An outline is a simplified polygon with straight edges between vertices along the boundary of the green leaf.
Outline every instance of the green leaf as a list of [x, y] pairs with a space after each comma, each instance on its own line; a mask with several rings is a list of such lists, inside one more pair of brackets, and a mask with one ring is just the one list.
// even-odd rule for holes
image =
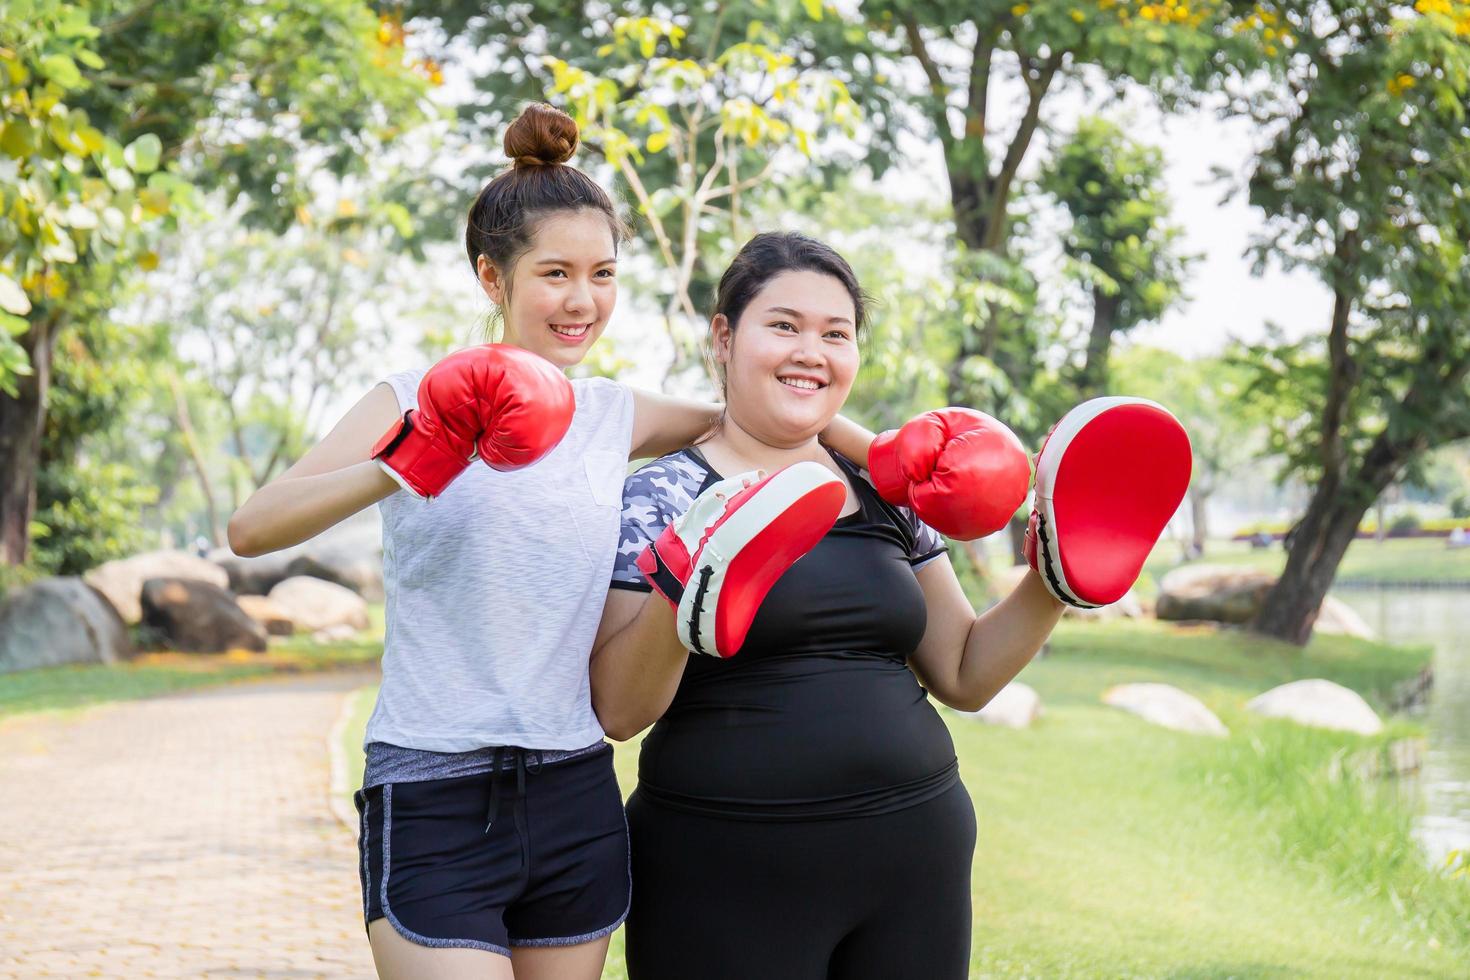
[[0, 135], [0, 151], [13, 158], [24, 158], [36, 151], [35, 129], [26, 118], [12, 118], [5, 122], [3, 131]]
[[813, 20], [821, 20], [823, 15], [823, 4], [822, 0], [803, 0], [803, 5], [808, 16]]
[[23, 288], [13, 278], [0, 273], [0, 308], [11, 314], [22, 315], [28, 314], [31, 310], [31, 304]]
[[100, 32], [89, 20], [86, 9], [80, 6], [66, 6], [60, 13], [55, 22], [55, 32], [58, 37], [67, 39], [82, 38], [96, 38]]
[[414, 226], [409, 211], [402, 205], [395, 202], [387, 204], [384, 208], [384, 214], [400, 236], [406, 239], [414, 236]]
[[31, 324], [24, 318], [6, 313], [0, 313], [0, 335], [11, 337], [19, 337], [28, 332]]
[[43, 55], [39, 60], [39, 65], [43, 74], [48, 78], [64, 88], [73, 88], [80, 87], [83, 82], [82, 76], [74, 61], [69, 56], [60, 54]]
[[156, 134], [147, 133], [134, 140], [124, 151], [124, 158], [131, 169], [138, 174], [150, 173], [157, 169], [161, 157], [162, 149], [161, 141]]
[[0, 389], [13, 398], [19, 397], [19, 391], [14, 379], [19, 376], [27, 376], [33, 373], [25, 350], [8, 336], [0, 334]]
[[646, 145], [648, 152], [653, 153], [659, 153], [667, 147], [669, 140], [669, 132], [660, 130], [653, 133], [647, 138]]

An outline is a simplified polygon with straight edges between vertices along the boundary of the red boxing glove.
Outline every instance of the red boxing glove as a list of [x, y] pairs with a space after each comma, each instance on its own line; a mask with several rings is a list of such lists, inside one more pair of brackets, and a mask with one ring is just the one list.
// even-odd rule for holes
[[477, 455], [495, 470], [512, 470], [532, 464], [551, 450], [568, 431], [575, 409], [573, 389], [565, 376], [546, 359], [513, 345], [488, 344], [452, 353], [430, 368], [418, 387], [418, 408], [407, 411], [374, 445], [371, 457], [405, 489], [424, 500], [440, 495]]
[[920, 414], [899, 429], [885, 431], [874, 440], [869, 453], [869, 472], [876, 490], [887, 502], [911, 508], [920, 519], [945, 535], [962, 540], [981, 538], [1003, 528], [1026, 498], [1031, 478], [1030, 462], [1020, 440], [1008, 427], [984, 413], [964, 408], [947, 408]]
[[1067, 413], [1052, 429], [1038, 454], [1035, 501], [1024, 544], [1025, 556], [1054, 597], [1072, 606], [1091, 608], [1115, 602], [1133, 585], [1159, 536], [1180, 505], [1191, 479], [1192, 453], [1187, 433], [1177, 419], [1162, 406], [1139, 397], [1105, 397], [1088, 400]]

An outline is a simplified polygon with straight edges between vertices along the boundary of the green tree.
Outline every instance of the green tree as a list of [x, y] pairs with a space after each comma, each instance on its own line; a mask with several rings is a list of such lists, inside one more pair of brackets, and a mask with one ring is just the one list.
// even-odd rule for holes
[[1099, 395], [1108, 388], [1108, 359], [1113, 337], [1160, 317], [1180, 301], [1192, 258], [1180, 251], [1181, 228], [1169, 222], [1171, 204], [1163, 185], [1163, 155], [1158, 149], [1131, 141], [1118, 125], [1100, 117], [1085, 117], [1044, 169], [1038, 183], [1070, 216], [1070, 226], [1062, 233], [1062, 246], [1092, 303], [1092, 318], [1084, 359], [1075, 384], [1083, 397]]
[[[664, 18], [684, 32], [683, 49], [712, 55], [723, 47], [722, 38], [772, 28], [798, 71], [828, 73], [845, 84], [864, 121], [857, 153], [877, 174], [898, 162], [896, 136], [907, 128], [937, 139], [944, 153], [957, 246], [951, 250], [955, 281], [985, 278], [993, 288], [977, 291], [976, 319], [962, 324], [947, 398], [991, 409], [1014, 421], [1024, 437], [1037, 438], [1049, 421], [1036, 405], [1052, 382], [1038, 367], [1049, 332], [1026, 322], [1034, 287], [1014, 245], [1018, 174], [1041, 124], [1043, 102], [1066, 85], [1145, 83], [1173, 100], [1188, 96], [1200, 86], [1254, 66], [1288, 48], [1295, 39], [1258, 19], [1254, 8], [1234, 1], [1102, 0], [1095, 2], [988, 0], [959, 5], [920, 0], [881, 0], [864, 4], [857, 19], [814, 0], [797, 3], [749, 2], [670, 4], [623, 1], [610, 7], [533, 2], [513, 4], [409, 4], [405, 13], [434, 21], [439, 30], [495, 63], [497, 70], [480, 75], [481, 96], [461, 109], [462, 117], [495, 134], [523, 100], [543, 97], [557, 85], [548, 66], [561, 62], [600, 75], [619, 18]], [[642, 178], [648, 186], [676, 186], [674, 155], [656, 154]], [[1014, 123], [998, 104], [1008, 84], [1019, 86], [1024, 104]], [[696, 271], [689, 287], [695, 307], [703, 307], [711, 280]], [[670, 240], [683, 240], [679, 214], [663, 217]], [[645, 75], [635, 73], [616, 96], [629, 97]], [[759, 172], [765, 162], [757, 152], [740, 173]], [[697, 159], [714, 159], [713, 139], [706, 137]], [[835, 153], [817, 173], [843, 167], [843, 156]], [[654, 254], [659, 250], [650, 224], [640, 229]], [[672, 54], [654, 44], [643, 60]], [[717, 241], [703, 253], [723, 254]]]
[[[969, 4], [940, 4], [919, 0], [887, 0], [862, 7], [870, 25], [886, 38], [888, 56], [917, 67], [928, 86], [911, 97], [943, 149], [957, 238], [969, 251], [990, 257], [980, 267], [960, 266], [955, 275], [1015, 276], [1003, 270], [1015, 261], [1013, 239], [1016, 194], [1021, 166], [1037, 135], [1047, 97], [1067, 86], [1082, 87], [1090, 74], [1118, 87], [1129, 81], [1151, 86], [1172, 100], [1189, 97], [1197, 88], [1232, 74], [1278, 51], [1240, 11], [1240, 3], [1115, 0], [1081, 3], [1070, 0], [985, 0]], [[1017, 420], [1024, 438], [1036, 439], [1047, 424], [1033, 407], [1016, 403], [1038, 395], [1048, 380], [1034, 368], [1042, 360], [1038, 333], [1000, 307], [990, 306], [985, 318], [966, 325], [949, 393], [952, 401], [977, 405]], [[963, 361], [987, 360], [1013, 382], [1009, 402], [996, 403], [994, 390], [972, 384]], [[995, 103], [1006, 83], [1018, 84], [1023, 102], [1018, 121], [1010, 122]], [[1272, 35], [1274, 43], [1295, 43]]]
[[316, 172], [347, 175], [416, 113], [425, 82], [404, 59], [400, 39], [383, 39], [378, 18], [359, 0], [326, 0], [306, 8], [282, 0], [175, 3], [37, 0], [10, 0], [0, 7], [0, 99], [5, 117], [0, 150], [0, 313], [6, 339], [0, 347], [0, 563], [19, 564], [27, 555], [53, 356], [59, 338], [111, 308], [129, 273], [157, 263], [151, 240], [192, 199], [195, 188], [218, 187], [247, 203], [249, 219], [279, 230], [291, 224]]
[[100, 311], [84, 325], [69, 323], [58, 339], [36, 480], [36, 509], [31, 529], [34, 547], [28, 561], [38, 569], [53, 574], [78, 574], [100, 563], [138, 551], [149, 540], [145, 522], [139, 517], [169, 491], [170, 481], [157, 479], [139, 461], [162, 453], [170, 440], [167, 432], [142, 431], [129, 424], [144, 409], [158, 383], [158, 370], [170, 357], [167, 332], [125, 325]]
[[1430, 448], [1470, 435], [1470, 332], [1464, 329], [1464, 311], [1470, 308], [1470, 197], [1470, 130], [1465, 119], [1470, 90], [1470, 5], [1460, 0], [1419, 0], [1414, 8], [1327, 0], [1285, 8], [1285, 26], [1301, 39], [1279, 95], [1244, 106], [1272, 137], [1250, 177], [1250, 199], [1268, 218], [1257, 257], [1314, 271], [1331, 291], [1333, 302], [1325, 333], [1293, 344], [1267, 343], [1252, 348], [1245, 359], [1255, 370], [1254, 394], [1281, 413], [1272, 433], [1273, 446], [1314, 490], [1305, 512], [1293, 532], [1284, 573], [1264, 601], [1255, 628], [1295, 643], [1307, 642], [1318, 607], [1361, 520], [1376, 498]]
[[[199, 427], [220, 435], [226, 455], [224, 470], [206, 451], [213, 439], [198, 439], [189, 457], [204, 498], [230, 510], [300, 456], [330, 421], [324, 414], [338, 397], [367, 382], [380, 352], [387, 348], [397, 327], [420, 301], [413, 288], [412, 261], [393, 247], [401, 232], [386, 218], [396, 214], [396, 205], [346, 196], [323, 204], [323, 217], [303, 210], [304, 220], [283, 237], [221, 219], [192, 229], [172, 243], [169, 277], [157, 277], [157, 292], [174, 300], [150, 305], [148, 319], [169, 324], [179, 346], [179, 375], [169, 412], [182, 432]], [[223, 525], [210, 522], [216, 536]]]

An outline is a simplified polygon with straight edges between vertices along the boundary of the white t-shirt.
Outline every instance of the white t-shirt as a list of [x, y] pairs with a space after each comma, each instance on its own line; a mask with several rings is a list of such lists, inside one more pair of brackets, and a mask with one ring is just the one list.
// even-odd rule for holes
[[[568, 750], [584, 748], [604, 737], [590, 704], [589, 657], [605, 600], [619, 536], [622, 486], [627, 472], [634, 413], [631, 391], [611, 379], [574, 379], [575, 413], [567, 435], [550, 453], [531, 467], [501, 473], [475, 461], [438, 498], [425, 502], [401, 490], [382, 500], [386, 632], [380, 691], [364, 741], [438, 752], [464, 752], [491, 745]], [[398, 373], [386, 379], [403, 411], [413, 407], [423, 370]]]

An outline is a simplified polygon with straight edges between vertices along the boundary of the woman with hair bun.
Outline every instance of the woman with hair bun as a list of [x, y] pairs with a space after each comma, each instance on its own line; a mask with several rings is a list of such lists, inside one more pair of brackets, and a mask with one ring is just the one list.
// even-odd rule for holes
[[[665, 454], [698, 438], [717, 420], [718, 406], [636, 390], [604, 377], [567, 380], [562, 371], [581, 362], [608, 322], [616, 301], [618, 247], [627, 234], [606, 191], [568, 162], [579, 141], [574, 120], [548, 105], [532, 104], [508, 127], [503, 146], [513, 164], [483, 187], [468, 214], [465, 251], [481, 287], [504, 321], [501, 342], [458, 351], [427, 369], [393, 373], [372, 388], [300, 461], [252, 496], [229, 521], [230, 544], [239, 555], [258, 555], [300, 543], [376, 502], [383, 521], [385, 625], [382, 686], [365, 734], [365, 782], [355, 797], [360, 817], [359, 864], [367, 932], [382, 977], [594, 978], [600, 975], [610, 936], [626, 915], [629, 897], [627, 832], [609, 744], [590, 704], [588, 662], [618, 543], [621, 491], [629, 460]], [[863, 442], [861, 429], [844, 422], [837, 438]]]

